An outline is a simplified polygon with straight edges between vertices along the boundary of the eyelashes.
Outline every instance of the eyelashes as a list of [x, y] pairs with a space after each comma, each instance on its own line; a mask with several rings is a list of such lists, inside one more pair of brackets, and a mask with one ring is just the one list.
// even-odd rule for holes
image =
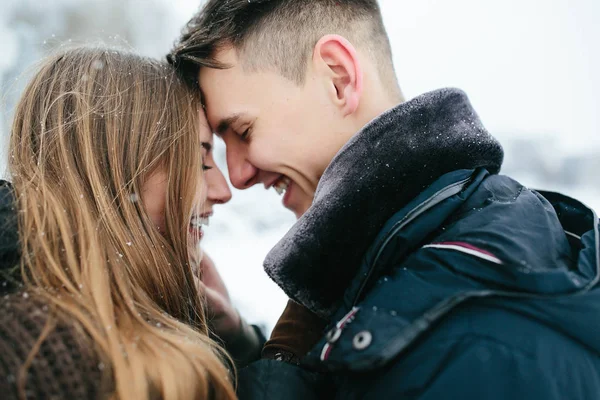
[[248, 137], [250, 133], [250, 128], [249, 128], [245, 130], [240, 136], [242, 140], [247, 140]]

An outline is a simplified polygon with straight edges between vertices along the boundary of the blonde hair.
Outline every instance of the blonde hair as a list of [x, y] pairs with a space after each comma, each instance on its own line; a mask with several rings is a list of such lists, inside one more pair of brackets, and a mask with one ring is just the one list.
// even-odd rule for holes
[[[195, 399], [202, 398], [229, 399], [235, 397], [223, 350], [209, 338], [203, 303], [195, 286], [189, 260], [198, 256], [188, 245], [189, 222], [196, 202], [195, 195], [201, 168], [199, 129], [200, 97], [184, 85], [168, 65], [122, 51], [93, 48], [74, 48], [48, 58], [27, 87], [17, 106], [11, 135], [9, 164], [19, 208], [19, 231], [22, 250], [21, 268], [27, 289], [50, 304], [57, 317], [73, 322], [95, 348], [115, 399]], [[160, 167], [167, 173], [166, 232], [159, 233], [143, 207], [140, 194], [145, 180]], [[24, 385], [27, 367], [35, 355], [33, 350], [21, 371], [20, 378]]]

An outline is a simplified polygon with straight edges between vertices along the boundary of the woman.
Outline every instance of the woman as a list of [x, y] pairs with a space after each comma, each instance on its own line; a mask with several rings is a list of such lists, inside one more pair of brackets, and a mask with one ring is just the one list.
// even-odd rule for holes
[[10, 398], [47, 398], [194, 399], [205, 398], [228, 399], [235, 397], [226, 353], [210, 338], [202, 292], [210, 299], [222, 300], [215, 308], [222, 330], [235, 339], [249, 330], [234, 313], [211, 262], [203, 263], [213, 287], [207, 288], [197, 280], [202, 266], [197, 265], [202, 227], [212, 211], [212, 205], [228, 201], [231, 195], [220, 172], [214, 169], [210, 183], [202, 181], [202, 168], [211, 174], [210, 165], [202, 163], [210, 149], [200, 136], [210, 137], [197, 95], [185, 87], [168, 66], [131, 54], [113, 50], [77, 48], [47, 59], [26, 89], [16, 109], [11, 136], [9, 166], [14, 186], [3, 184], [0, 192], [3, 220], [0, 241], [0, 260], [4, 277], [0, 282], [4, 297], [0, 306], [0, 376], [0, 392]]

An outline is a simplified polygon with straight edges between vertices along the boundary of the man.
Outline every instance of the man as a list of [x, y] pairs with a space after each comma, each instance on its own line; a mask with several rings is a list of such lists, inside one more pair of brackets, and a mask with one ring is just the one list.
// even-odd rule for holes
[[[302, 355], [304, 328], [273, 339], [281, 351], [265, 352], [277, 360], [261, 360], [240, 373], [240, 397], [306, 398], [310, 396], [334, 398], [502, 399], [507, 398], [579, 399], [596, 398], [600, 392], [600, 313], [598, 221], [592, 210], [560, 194], [531, 191], [508, 177], [498, 175], [503, 157], [501, 145], [486, 131], [463, 92], [453, 89], [438, 90], [405, 102], [395, 77], [388, 40], [376, 0], [269, 0], [210, 0], [190, 22], [169, 60], [193, 85], [200, 85], [210, 126], [225, 141], [231, 184], [242, 190], [258, 183], [283, 193], [283, 201], [300, 219], [266, 258], [265, 270], [292, 300], [327, 321], [328, 329], [308, 353]], [[319, 325], [309, 317], [301, 317], [297, 326]], [[291, 322], [285, 314], [279, 324]], [[297, 357], [303, 357], [299, 366], [293, 365]]]

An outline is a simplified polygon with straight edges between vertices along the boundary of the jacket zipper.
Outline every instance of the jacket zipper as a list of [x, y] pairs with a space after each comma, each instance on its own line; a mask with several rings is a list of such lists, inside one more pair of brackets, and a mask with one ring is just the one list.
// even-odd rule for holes
[[357, 293], [353, 302], [353, 306], [356, 306], [369, 280], [381, 254], [393, 236], [411, 222], [431, 208], [445, 200], [461, 192], [464, 188], [466, 183], [472, 180], [472, 176], [457, 182], [440, 190], [423, 202], [418, 205], [410, 211], [392, 228], [390, 232], [385, 238], [376, 255], [367, 275], [363, 281], [363, 283]]

